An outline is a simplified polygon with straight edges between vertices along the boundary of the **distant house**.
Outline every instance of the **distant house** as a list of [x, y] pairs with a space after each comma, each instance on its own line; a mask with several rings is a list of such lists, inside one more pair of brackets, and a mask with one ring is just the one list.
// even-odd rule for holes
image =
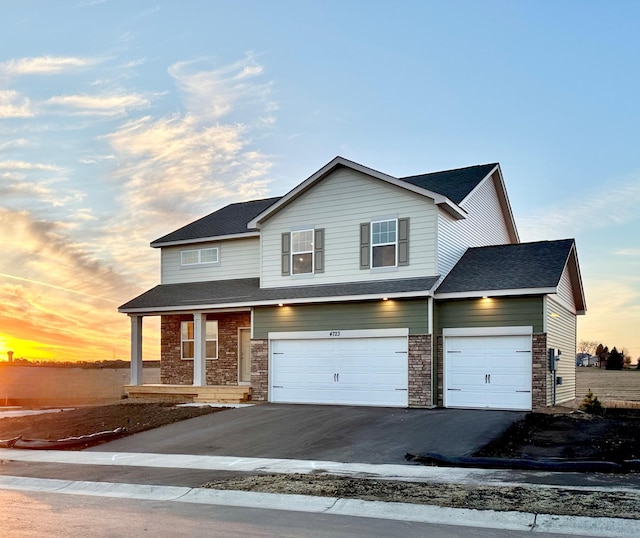
[[[575, 399], [576, 316], [585, 313], [586, 306], [574, 239], [520, 243], [499, 163], [397, 178], [338, 156], [282, 197], [231, 204], [150, 243], [161, 251], [161, 284], [119, 307], [132, 318], [132, 385], [140, 385], [142, 321], [147, 316], [161, 316], [161, 374], [168, 391], [181, 386], [245, 387], [254, 401], [411, 407], [446, 407], [531, 410], [552, 404], [556, 380], [557, 403]], [[549, 348], [562, 350], [556, 372], [550, 370]]]
[[598, 356], [593, 356], [588, 353], [577, 353], [576, 356], [576, 366], [581, 367], [596, 367], [600, 365], [600, 360]]

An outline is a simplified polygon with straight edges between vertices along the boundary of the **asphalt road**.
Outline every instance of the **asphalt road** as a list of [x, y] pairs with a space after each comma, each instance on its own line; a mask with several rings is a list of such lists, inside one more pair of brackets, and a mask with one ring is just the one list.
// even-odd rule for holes
[[137, 452], [315, 460], [372, 463], [405, 463], [405, 453], [421, 454], [427, 452], [437, 452], [450, 455], [469, 455], [500, 434], [510, 425], [525, 416], [523, 412], [450, 409], [407, 409], [368, 407], [263, 404], [255, 406], [233, 409], [200, 417], [130, 436], [98, 446], [89, 450], [120, 452]]
[[[35, 492], [0, 491], [0, 528], [5, 536], [16, 538], [39, 538], [45, 536], [54, 536], [58, 538], [75, 538], [88, 535], [93, 538], [134, 536], [177, 537], [273, 537], [303, 537], [317, 538], [356, 537], [378, 538], [390, 536], [444, 538], [521, 538], [532, 536], [530, 532], [451, 526], [312, 513], [179, 503], [170, 502], [67, 495]], [[569, 536], [558, 534], [536, 533], [539, 537], [560, 538]]]

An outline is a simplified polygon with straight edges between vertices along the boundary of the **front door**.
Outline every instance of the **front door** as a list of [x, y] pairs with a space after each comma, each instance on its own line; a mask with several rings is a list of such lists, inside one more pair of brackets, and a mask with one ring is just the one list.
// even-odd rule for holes
[[243, 384], [247, 384], [251, 382], [251, 328], [241, 328], [239, 331], [238, 357], [239, 369], [239, 383]]

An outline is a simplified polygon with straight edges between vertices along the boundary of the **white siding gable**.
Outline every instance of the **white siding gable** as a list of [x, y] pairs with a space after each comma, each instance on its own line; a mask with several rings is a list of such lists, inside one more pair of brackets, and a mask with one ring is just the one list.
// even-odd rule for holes
[[507, 227], [493, 179], [489, 177], [480, 184], [460, 206], [468, 212], [467, 219], [455, 220], [443, 211], [439, 211], [438, 226], [438, 273], [444, 278], [469, 247], [475, 247], [511, 243]]
[[[216, 242], [197, 243], [192, 245], [184, 245], [165, 247], [161, 248], [161, 283], [166, 284], [222, 280], [245, 278], [259, 278], [259, 238], [254, 238], [234, 239]], [[219, 247], [219, 263], [215, 264], [189, 265], [181, 265], [181, 250], [206, 249], [212, 247]]]
[[576, 306], [574, 298], [572, 285], [568, 266], [565, 266], [558, 287], [557, 299], [560, 301], [574, 314], [576, 313]]
[[[265, 222], [261, 230], [261, 287], [276, 287], [325, 284], [334, 283], [432, 276], [436, 274], [436, 255], [435, 234], [437, 209], [432, 200], [347, 168], [339, 168]], [[360, 223], [383, 218], [410, 218], [409, 243], [409, 265], [395, 268], [360, 270], [359, 265]], [[281, 233], [310, 228], [324, 228], [324, 273], [287, 276], [281, 276]]]

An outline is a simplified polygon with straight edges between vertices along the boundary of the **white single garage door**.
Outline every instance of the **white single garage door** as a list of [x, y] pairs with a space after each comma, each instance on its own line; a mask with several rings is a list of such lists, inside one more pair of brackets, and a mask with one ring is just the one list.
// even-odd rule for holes
[[531, 335], [512, 335], [508, 336], [465, 336], [445, 337], [445, 407], [482, 408], [516, 410], [530, 410], [532, 406], [531, 392], [532, 366], [532, 345]]
[[350, 338], [343, 337], [330, 339], [316, 338], [270, 340], [271, 364], [270, 401], [282, 403], [336, 404], [408, 407], [408, 349], [407, 336], [402, 337]]

